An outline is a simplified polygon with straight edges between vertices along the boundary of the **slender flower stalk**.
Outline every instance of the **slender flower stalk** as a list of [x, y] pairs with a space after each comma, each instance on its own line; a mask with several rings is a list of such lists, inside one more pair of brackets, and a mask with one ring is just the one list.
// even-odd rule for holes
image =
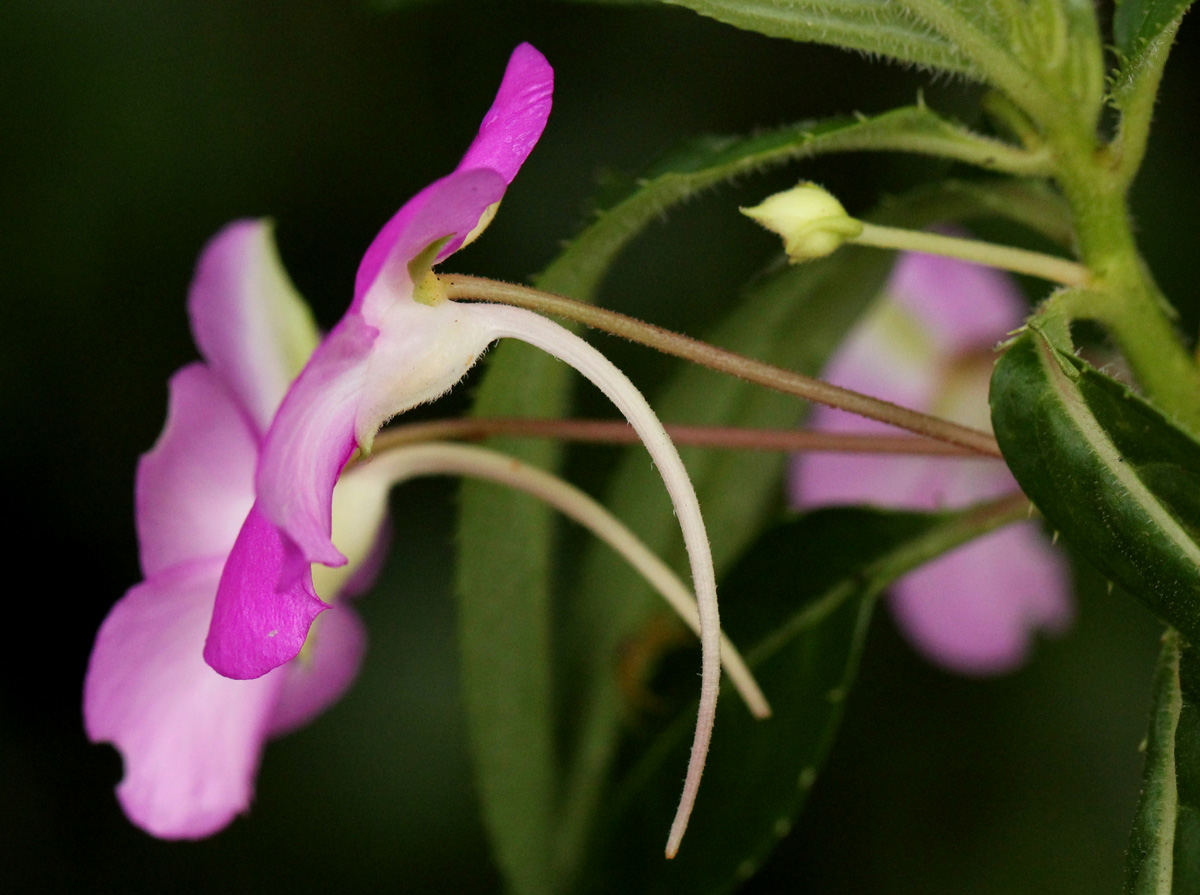
[[742, 213], [783, 238], [786, 253], [793, 264], [829, 255], [846, 243], [947, 257], [1006, 271], [1034, 276], [1067, 286], [1086, 287], [1092, 284], [1092, 274], [1086, 266], [1068, 259], [978, 240], [873, 224], [851, 217], [832, 194], [812, 182], [802, 182], [795, 187], [769, 197], [757, 206], [741, 209]]
[[512, 305], [562, 317], [617, 335], [646, 346], [790, 395], [846, 411], [960, 447], [980, 455], [1000, 458], [1000, 453], [994, 438], [988, 433], [922, 413], [755, 360], [617, 313], [528, 287], [464, 275], [439, 275], [438, 279], [448, 298], [460, 301], [485, 301]]
[[1063, 285], [1084, 288], [1091, 284], [1093, 275], [1085, 265], [1060, 257], [985, 241], [885, 226], [862, 221], [862, 230], [860, 234], [847, 240], [853, 244], [946, 257], [1014, 273], [1027, 275]]
[[[784, 429], [775, 429], [664, 424], [666, 432], [677, 445], [733, 450], [878, 454], [975, 458], [978, 454], [960, 446], [919, 436]], [[404, 445], [442, 439], [472, 441], [495, 436], [510, 436], [603, 444], [636, 444], [641, 439], [627, 423], [608, 420], [583, 419], [487, 418], [454, 418], [388, 426], [376, 436], [373, 451], [377, 452]], [[358, 461], [352, 459], [346, 469]]]
[[557, 324], [523, 308], [489, 304], [471, 306], [496, 338], [517, 337], [569, 364], [600, 388], [634, 427], [653, 459], [674, 505], [691, 565], [698, 610], [702, 650], [701, 693], [696, 730], [682, 795], [666, 846], [667, 858], [675, 857], [698, 791], [715, 718], [720, 672], [720, 627], [711, 550], [700, 509], [691, 481], [674, 445], [644, 397], [620, 370], [592, 346]]

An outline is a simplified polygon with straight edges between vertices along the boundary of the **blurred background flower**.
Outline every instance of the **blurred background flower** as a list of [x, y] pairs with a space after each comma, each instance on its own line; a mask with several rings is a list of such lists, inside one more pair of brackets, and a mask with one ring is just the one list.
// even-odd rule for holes
[[[995, 270], [944, 257], [909, 253], [900, 256], [880, 298], [833, 356], [822, 377], [835, 384], [990, 432], [988, 386], [995, 346], [1021, 325], [1029, 309], [1011, 277]], [[1052, 549], [1035, 521], [1013, 524], [962, 546], [908, 574], [891, 588], [889, 604], [905, 636], [930, 660], [963, 674], [988, 675], [1013, 670], [1027, 659], [1035, 632], [1063, 633], [1072, 617], [1072, 600], [1065, 556]], [[991, 460], [817, 453], [797, 456], [791, 468], [790, 493], [794, 507], [865, 504], [917, 510], [955, 509], [1017, 491], [1016, 482], [1002, 462]], [[821, 405], [809, 416], [812, 429], [860, 433], [886, 433], [890, 426]]]

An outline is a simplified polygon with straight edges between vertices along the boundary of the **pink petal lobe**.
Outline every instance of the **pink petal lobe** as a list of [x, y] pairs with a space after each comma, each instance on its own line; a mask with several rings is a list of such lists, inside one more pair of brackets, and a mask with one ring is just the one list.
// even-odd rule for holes
[[136, 489], [137, 525], [143, 574], [149, 578], [177, 563], [204, 556], [223, 555], [234, 541], [254, 498], [253, 481], [258, 442], [249, 422], [217, 377], [200, 363], [179, 370], [171, 379], [167, 422], [155, 446], [139, 460]]
[[310, 572], [284, 580], [285, 569], [303, 563], [293, 555], [295, 548], [256, 505], [249, 513], [221, 574], [207, 639], [203, 651], [204, 660], [221, 675], [242, 680], [258, 678], [300, 654], [313, 620], [328, 607], [315, 593]]
[[512, 53], [494, 103], [485, 116], [478, 134], [457, 169], [490, 168], [500, 173], [506, 183], [511, 183], [543, 132], [551, 109], [553, 89], [553, 70], [543, 55], [528, 43], [522, 43]]
[[207, 245], [201, 255], [190, 290], [188, 306], [193, 334], [209, 365], [225, 383], [255, 423], [259, 435], [266, 430], [289, 385], [317, 344], [318, 332], [309, 311], [291, 283], [279, 258], [268, 222], [245, 220], [226, 225]]
[[256, 480], [259, 509], [295, 543], [300, 565], [290, 564], [285, 570], [289, 579], [299, 576], [313, 561], [336, 567], [346, 561], [331, 541], [332, 492], [337, 479], [354, 448], [354, 419], [360, 402], [365, 372], [378, 331], [353, 313], [347, 314], [316, 351], [283, 402], [263, 444]]
[[379, 232], [365, 253], [356, 275], [354, 299], [349, 313], [361, 313], [368, 324], [377, 326], [382, 315], [395, 300], [411, 296], [412, 285], [407, 266], [409, 262], [434, 242], [445, 237], [452, 237], [439, 253], [438, 260], [444, 259], [458, 249], [488, 208], [503, 197], [507, 184], [499, 172], [485, 168], [459, 170], [431, 184], [407, 202]]
[[913, 571], [894, 586], [890, 606], [901, 628], [919, 651], [938, 664], [964, 674], [989, 675], [1007, 672], [1025, 662], [1036, 630], [1059, 633], [1069, 626], [1072, 616], [1069, 575], [1063, 557], [1048, 544], [1035, 523], [1024, 523], [1003, 528], [965, 545]]
[[99, 631], [88, 667], [84, 690], [84, 718], [88, 737], [94, 742], [111, 741], [123, 755], [126, 773], [116, 792], [125, 811], [136, 825], [161, 838], [186, 839], [212, 835], [249, 807], [269, 716], [283, 682], [276, 674], [254, 681], [232, 681], [217, 674], [204, 663], [201, 654], [221, 567], [220, 558], [178, 565], [133, 588], [116, 604]]
[[283, 735], [303, 726], [339, 699], [353, 682], [359, 671], [366, 644], [365, 627], [355, 611], [345, 606], [335, 605], [319, 617], [313, 625], [308, 646], [300, 655], [278, 672], [284, 679], [282, 690], [270, 719], [269, 732], [272, 737]]

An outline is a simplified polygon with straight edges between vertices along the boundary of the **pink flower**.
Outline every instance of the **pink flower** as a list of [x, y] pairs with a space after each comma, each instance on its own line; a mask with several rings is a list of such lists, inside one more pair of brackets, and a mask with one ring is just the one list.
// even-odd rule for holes
[[[360, 264], [351, 308], [318, 348], [287, 395], [265, 439], [256, 479], [257, 500], [239, 535], [223, 577], [204, 657], [220, 674], [243, 679], [256, 678], [299, 654], [310, 624], [326, 607], [310, 585], [311, 563], [340, 567], [346, 559], [331, 541], [331, 494], [342, 468], [358, 444], [369, 447], [377, 429], [390, 415], [440, 396], [462, 376], [492, 338], [475, 322], [474, 308], [446, 303], [435, 307], [412, 300], [413, 287], [434, 260], [448, 257], [490, 218], [510, 182], [542, 132], [551, 104], [552, 72], [544, 58], [529, 44], [515, 50], [495, 101], [470, 149], [455, 171], [421, 191], [388, 222], [373, 241]], [[409, 272], [409, 263], [423, 256], [426, 270]], [[265, 569], [259, 559], [268, 554], [279, 564]]]
[[[254, 500], [254, 475], [264, 434], [289, 384], [317, 344], [317, 328], [280, 265], [267, 224], [247, 221], [229, 225], [210, 242], [200, 259], [189, 302], [192, 329], [205, 361], [183, 368], [171, 378], [168, 421], [157, 443], [139, 462], [136, 489], [137, 530], [144, 578], [115, 605], [98, 632], [84, 684], [84, 718], [89, 739], [114, 743], [123, 756], [126, 771], [116, 793], [133, 823], [162, 838], [198, 838], [217, 832], [248, 807], [265, 740], [301, 726], [339, 698], [357, 673], [366, 638], [354, 611], [338, 603], [323, 618], [304, 655], [256, 681], [234, 681], [217, 674], [203, 661], [202, 652], [222, 570]], [[347, 493], [355, 492], [355, 525], [340, 530], [341, 544], [354, 561], [320, 584], [329, 599], [346, 592], [351, 570], [371, 577], [366, 563], [384, 521], [386, 485], [363, 490], [348, 476]], [[281, 555], [276, 550], [257, 559], [268, 566]]]
[[[993, 345], [1023, 322], [1026, 307], [1011, 280], [994, 270], [955, 260], [920, 254], [901, 255], [881, 301], [851, 334], [826, 367], [825, 377], [833, 383], [980, 428], [990, 429], [987, 399]], [[1006, 527], [963, 546], [905, 576], [892, 588], [891, 606], [898, 623], [915, 647], [933, 661], [963, 674], [988, 675], [1008, 671], [1025, 661], [1035, 631], [1062, 632], [1073, 617], [1066, 564], [1033, 521]], [[791, 467], [791, 501], [798, 508], [862, 503], [923, 511], [958, 507], [1014, 491], [1017, 485], [1002, 462], [983, 460], [816, 454], [798, 458]], [[816, 407], [811, 426], [830, 432], [889, 432], [885, 425], [830, 408]]]
[[475, 139], [456, 169], [411, 198], [381, 230], [362, 257], [349, 310], [316, 351], [286, 395], [264, 440], [255, 483], [256, 499], [235, 542], [222, 576], [203, 656], [216, 671], [233, 678], [256, 679], [298, 655], [311, 624], [326, 607], [309, 580], [313, 565], [338, 568], [347, 560], [332, 540], [332, 491], [354, 450], [368, 451], [379, 428], [391, 417], [442, 395], [461, 379], [493, 340], [511, 337], [531, 343], [576, 368], [614, 401], [642, 438], [673, 500], [688, 550], [699, 611], [703, 657], [701, 711], [689, 774], [670, 849], [678, 844], [698, 784], [713, 719], [720, 671], [719, 628], [711, 555], [694, 490], [676, 450], [645, 399], [617, 368], [581, 338], [533, 312], [503, 305], [445, 301], [431, 269], [474, 238], [489, 224], [506, 190], [542, 133], [551, 107], [553, 72], [541, 54], [527, 43], [514, 50], [497, 95]]

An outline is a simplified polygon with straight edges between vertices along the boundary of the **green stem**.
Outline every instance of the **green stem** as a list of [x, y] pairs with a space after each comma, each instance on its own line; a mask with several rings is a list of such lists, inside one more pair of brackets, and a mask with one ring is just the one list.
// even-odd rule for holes
[[905, 408], [742, 356], [612, 311], [606, 310], [527, 287], [463, 275], [440, 275], [439, 280], [448, 299], [479, 300], [512, 305], [562, 317], [620, 336], [663, 352], [780, 392], [841, 409], [931, 438], [960, 446], [983, 456], [1000, 457], [999, 448], [990, 434]]
[[1172, 324], [1173, 310], [1158, 289], [1137, 250], [1126, 202], [1124, 178], [1114, 171], [1109, 147], [1097, 147], [1094, 137], [1065, 131], [1050, 135], [1059, 161], [1058, 179], [1075, 217], [1081, 258], [1092, 273], [1090, 289], [1048, 304], [1048, 310], [1063, 310], [1071, 316], [1092, 319], [1103, 325], [1116, 341], [1146, 395], [1192, 434], [1200, 437], [1200, 372]]
[[856, 244], [943, 256], [1037, 277], [1070, 286], [1085, 287], [1089, 284], [1091, 274], [1087, 267], [1070, 260], [1032, 251], [976, 240], [860, 222], [863, 228], [861, 234], [846, 241]]
[[1182, 13], [1162, 30], [1152, 46], [1136, 55], [1140, 64], [1129, 70], [1123, 70], [1113, 89], [1114, 102], [1121, 114], [1119, 129], [1113, 147], [1117, 176], [1122, 187], [1128, 187], [1140, 167], [1146, 148], [1154, 106], [1166, 61], [1182, 17]]

